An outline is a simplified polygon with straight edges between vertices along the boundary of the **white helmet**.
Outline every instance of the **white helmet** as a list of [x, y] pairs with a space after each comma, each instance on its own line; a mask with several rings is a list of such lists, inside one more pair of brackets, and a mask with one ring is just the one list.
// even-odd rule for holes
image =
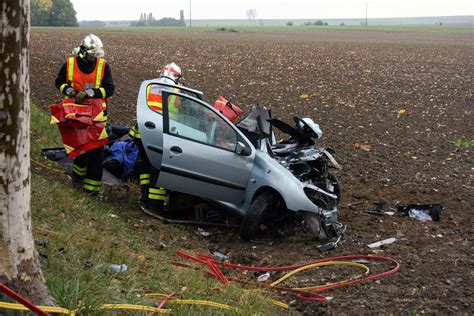
[[174, 63], [172, 63], [165, 65], [162, 69], [159, 77], [163, 77], [171, 79], [177, 85], [179, 81], [182, 76], [181, 70], [179, 66]]
[[319, 124], [315, 123], [314, 122], [311, 118], [299, 118], [295, 121], [297, 121], [297, 129], [301, 132], [309, 136], [317, 139], [321, 138], [322, 134]]
[[86, 53], [92, 56], [97, 57], [103, 57], [105, 54], [102, 42], [99, 37], [93, 34], [87, 34], [89, 35], [85, 36], [81, 43], [79, 53]]

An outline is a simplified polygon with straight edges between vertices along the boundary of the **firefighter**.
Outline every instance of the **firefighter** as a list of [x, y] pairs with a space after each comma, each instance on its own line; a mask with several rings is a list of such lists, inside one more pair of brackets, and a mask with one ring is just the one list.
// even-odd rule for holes
[[[139, 154], [138, 167], [141, 190], [141, 196], [140, 200], [145, 204], [145, 212], [152, 215], [164, 212], [164, 204], [167, 197], [167, 190], [156, 185], [159, 175], [159, 171], [152, 166], [146, 154], [137, 125], [130, 130], [130, 135], [135, 141], [139, 150]], [[182, 75], [180, 67], [173, 62], [164, 66], [157, 81], [161, 83], [178, 85]], [[147, 103], [150, 108], [160, 113], [162, 112], [162, 98], [161, 91], [167, 87], [155, 85], [150, 85], [147, 90]], [[168, 103], [170, 115], [179, 111], [179, 98], [171, 97]]]
[[[85, 98], [99, 98], [103, 100], [102, 104], [104, 117], [104, 125], [107, 117], [107, 106], [106, 99], [114, 94], [114, 87], [111, 70], [109, 65], [103, 57], [105, 55], [102, 42], [95, 34], [90, 34], [84, 37], [79, 47], [75, 48], [73, 52], [73, 56], [68, 58], [61, 68], [56, 79], [55, 84], [59, 91], [63, 94], [65, 99], [70, 98], [75, 98], [75, 103], [82, 104]], [[73, 186], [84, 191], [92, 195], [97, 196], [102, 186], [103, 160], [103, 146], [95, 149], [78, 156], [74, 159], [72, 176]]]

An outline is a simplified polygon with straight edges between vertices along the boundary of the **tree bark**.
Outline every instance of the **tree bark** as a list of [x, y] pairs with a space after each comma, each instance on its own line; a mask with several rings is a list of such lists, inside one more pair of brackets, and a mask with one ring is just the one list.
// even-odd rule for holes
[[52, 305], [40, 268], [38, 255], [34, 247], [31, 223], [30, 196], [30, 157], [29, 118], [30, 114], [29, 95], [29, 10], [30, 4], [29, 0], [2, 0], [0, 4], [0, 29], [1, 33], [0, 42], [0, 189], [0, 281], [32, 302], [39, 305]]

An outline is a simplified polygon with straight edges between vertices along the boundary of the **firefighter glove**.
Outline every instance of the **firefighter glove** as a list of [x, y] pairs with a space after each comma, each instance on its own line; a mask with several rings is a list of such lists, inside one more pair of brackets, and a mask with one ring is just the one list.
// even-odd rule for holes
[[64, 92], [66, 96], [73, 97], [75, 97], [77, 95], [77, 91], [72, 87], [68, 87]]
[[87, 95], [85, 90], [78, 92], [75, 98], [75, 103], [78, 104], [83, 104], [84, 99]]

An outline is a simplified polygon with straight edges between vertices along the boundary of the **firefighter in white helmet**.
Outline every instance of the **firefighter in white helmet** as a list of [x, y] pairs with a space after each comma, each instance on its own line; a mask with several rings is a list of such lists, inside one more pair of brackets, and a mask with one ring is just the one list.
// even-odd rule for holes
[[[64, 96], [64, 98], [75, 97], [75, 103], [81, 104], [85, 98], [98, 98], [102, 99], [104, 119], [104, 124], [107, 116], [107, 108], [106, 99], [114, 94], [114, 87], [111, 70], [109, 64], [103, 58], [105, 54], [102, 42], [99, 37], [93, 34], [88, 34], [81, 42], [80, 46], [73, 50], [73, 56], [69, 57], [61, 68], [55, 81], [55, 85]], [[100, 147], [85, 153], [75, 158], [73, 165], [73, 185], [93, 195], [98, 195], [102, 185], [103, 159], [103, 147]]]

